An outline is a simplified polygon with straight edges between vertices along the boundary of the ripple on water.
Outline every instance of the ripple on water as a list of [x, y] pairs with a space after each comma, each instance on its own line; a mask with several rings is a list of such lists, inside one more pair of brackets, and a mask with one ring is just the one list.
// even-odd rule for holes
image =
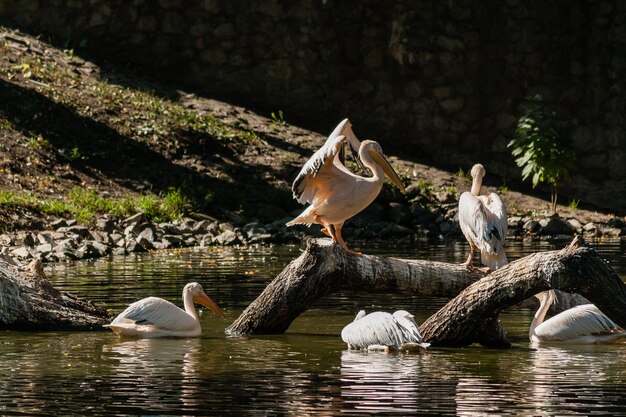
[[[338, 336], [343, 326], [352, 320], [358, 310], [410, 310], [420, 322], [442, 306], [445, 300], [390, 294], [367, 294], [339, 293], [321, 300], [294, 323], [285, 336], [229, 337], [222, 331], [286, 264], [301, 252], [297, 246], [279, 247], [202, 249], [135, 255], [124, 258], [52, 265], [45, 268], [56, 286], [103, 304], [118, 313], [130, 302], [149, 295], [158, 295], [180, 305], [181, 289], [188, 281], [199, 281], [228, 314], [227, 322], [202, 312], [203, 337], [191, 339], [120, 340], [109, 332], [73, 333], [0, 332], [0, 414], [74, 415], [153, 414], [180, 415], [323, 415], [392, 413], [402, 415], [623, 415], [626, 408], [626, 345], [579, 347], [529, 347], [527, 332], [533, 312], [519, 308], [509, 309], [500, 317], [515, 346], [509, 351], [472, 347], [461, 349], [430, 349], [412, 355], [348, 352]], [[414, 245], [368, 247], [368, 252], [461, 263], [467, 254], [464, 242], [418, 242]], [[549, 242], [512, 242], [507, 249], [511, 259], [555, 247]], [[596, 246], [618, 272], [624, 275], [623, 245], [619, 242]]]

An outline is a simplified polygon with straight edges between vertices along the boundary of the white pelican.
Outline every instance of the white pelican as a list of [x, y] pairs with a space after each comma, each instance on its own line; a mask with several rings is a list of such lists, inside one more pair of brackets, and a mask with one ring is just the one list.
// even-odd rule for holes
[[199, 283], [193, 282], [186, 285], [182, 291], [185, 310], [183, 310], [167, 300], [155, 297], [148, 297], [131, 304], [109, 324], [104, 326], [110, 328], [115, 333], [121, 336], [146, 338], [165, 337], [192, 337], [201, 335], [201, 328], [194, 303], [201, 304], [220, 317], [225, 318], [224, 314], [217, 304], [209, 298]]
[[407, 347], [411, 347], [418, 345], [425, 348], [431, 345], [428, 343], [424, 343], [417, 324], [414, 319], [412, 314], [404, 310], [398, 310], [392, 314], [385, 312], [374, 312], [366, 315], [366, 311], [360, 310], [353, 322], [344, 327], [341, 333], [342, 340], [347, 343], [349, 349], [386, 350], [395, 350]]
[[548, 342], [557, 343], [580, 344], [610, 343], [626, 336], [626, 332], [598, 309], [595, 305], [591, 304], [580, 305], [564, 311], [544, 321], [545, 316], [550, 306], [556, 298], [555, 290], [548, 290], [535, 296], [540, 299], [540, 305], [534, 317], [529, 330], [529, 339], [535, 343], [544, 343]]
[[[388, 162], [378, 142], [367, 140], [360, 143], [352, 131], [349, 120], [345, 119], [334, 130], [323, 145], [305, 164], [292, 185], [294, 198], [304, 204], [311, 204], [299, 216], [287, 223], [288, 227], [299, 223], [309, 225], [315, 223], [323, 225], [322, 232], [328, 235], [348, 253], [359, 254], [348, 249], [341, 235], [341, 229], [344, 222], [364, 209], [374, 200], [381, 190], [386, 174], [403, 193], [404, 187], [398, 175]], [[363, 177], [350, 172], [341, 161], [340, 155], [346, 140], [354, 150], [358, 148], [359, 159], [363, 165], [372, 171], [373, 177]]]
[[472, 266], [472, 256], [477, 251], [481, 252], [481, 262], [493, 271], [508, 263], [504, 247], [505, 238], [507, 229], [507, 213], [506, 208], [499, 195], [492, 192], [485, 196], [480, 195], [482, 180], [486, 172], [481, 164], [475, 164], [470, 172], [473, 178], [471, 191], [463, 193], [460, 198], [458, 214], [460, 227], [470, 246], [470, 252], [467, 259], [462, 265]]

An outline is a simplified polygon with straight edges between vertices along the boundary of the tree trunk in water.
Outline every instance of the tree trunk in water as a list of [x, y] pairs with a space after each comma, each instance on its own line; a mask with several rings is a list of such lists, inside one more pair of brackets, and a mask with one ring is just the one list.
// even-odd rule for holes
[[39, 261], [33, 261], [25, 268], [20, 268], [11, 261], [7, 261], [0, 257], [0, 329], [33, 330], [89, 330], [102, 329], [102, 324], [108, 323], [111, 317], [106, 310], [91, 303], [54, 289], [46, 277], [42, 265]]
[[442, 297], [452, 297], [485, 274], [477, 270], [469, 270], [459, 265], [419, 260], [403, 260], [378, 256], [363, 255], [359, 256], [348, 255], [337, 245], [332, 244], [329, 239], [310, 239], [303, 254], [293, 261], [271, 282], [257, 299], [249, 305], [236, 321], [227, 328], [227, 333], [238, 334], [268, 334], [282, 333], [287, 330], [292, 321], [309, 308], [319, 298], [340, 290], [379, 292], [401, 292]]
[[283, 333], [295, 319], [319, 298], [339, 290], [403, 292], [429, 296], [456, 297], [419, 327], [425, 340], [435, 345], [462, 346], [477, 342], [489, 346], [505, 347], [510, 345], [498, 321], [499, 312], [538, 293], [552, 288], [581, 294], [592, 302], [608, 316], [621, 326], [626, 327], [626, 286], [612, 269], [591, 248], [581, 247], [583, 240], [577, 237], [570, 246], [562, 250], [534, 254], [518, 260], [484, 277], [484, 273], [454, 264], [416, 260], [407, 260], [365, 255], [360, 257], [348, 255], [335, 245], [330, 245], [328, 240], [310, 240], [305, 251], [299, 258], [291, 262], [265, 289], [227, 330], [229, 334]]

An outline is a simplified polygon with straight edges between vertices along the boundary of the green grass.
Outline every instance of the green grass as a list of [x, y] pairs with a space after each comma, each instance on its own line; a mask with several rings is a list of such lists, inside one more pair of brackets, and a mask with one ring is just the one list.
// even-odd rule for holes
[[147, 218], [154, 222], [169, 221], [179, 218], [189, 213], [193, 207], [188, 197], [182, 193], [180, 189], [171, 189], [162, 195], [147, 194], [140, 196], [128, 196], [118, 199], [113, 199], [101, 196], [93, 190], [86, 190], [77, 187], [71, 190], [67, 201], [60, 200], [28, 194], [9, 191], [0, 191], [0, 207], [22, 207], [36, 210], [45, 214], [60, 216], [68, 216], [76, 218], [81, 224], [91, 224], [97, 215], [108, 214], [118, 218], [124, 218], [139, 212], [143, 212]]
[[472, 181], [471, 171], [465, 171], [461, 168], [460, 167], [456, 174], [459, 178], [467, 180]]
[[579, 205], [580, 200], [578, 199], [573, 199], [571, 200], [570, 200], [568, 205], [570, 209], [575, 210], [577, 210]]

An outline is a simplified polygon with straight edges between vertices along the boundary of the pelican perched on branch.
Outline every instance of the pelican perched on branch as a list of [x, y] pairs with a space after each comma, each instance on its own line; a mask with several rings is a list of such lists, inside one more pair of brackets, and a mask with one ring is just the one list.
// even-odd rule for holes
[[505, 205], [498, 194], [493, 192], [484, 196], [480, 194], [482, 179], [486, 172], [481, 164], [475, 164], [470, 172], [473, 178], [471, 191], [463, 193], [460, 198], [458, 215], [460, 227], [470, 246], [470, 252], [467, 259], [463, 265], [471, 266], [474, 252], [480, 251], [481, 257], [481, 262], [493, 271], [507, 264], [507, 260], [504, 245], [507, 228], [507, 213]]
[[220, 317], [225, 318], [224, 314], [217, 304], [210, 299], [200, 284], [194, 282], [186, 285], [183, 290], [183, 300], [185, 311], [165, 299], [154, 297], [148, 297], [131, 304], [109, 324], [104, 327], [110, 327], [112, 331], [121, 336], [146, 338], [165, 337], [192, 337], [201, 335], [201, 328], [194, 303], [201, 304]]
[[540, 305], [534, 317], [529, 330], [529, 337], [531, 342], [540, 343], [550, 342], [555, 343], [583, 344], [606, 343], [612, 343], [626, 336], [626, 332], [598, 309], [595, 305], [591, 304], [580, 305], [564, 311], [544, 321], [545, 316], [550, 306], [556, 299], [555, 290], [548, 290], [536, 296], [540, 301]]
[[[298, 217], [287, 223], [288, 227], [299, 223], [309, 225], [316, 223], [323, 226], [322, 232], [328, 235], [348, 253], [359, 254], [348, 249], [341, 235], [341, 229], [344, 222], [364, 209], [374, 200], [381, 190], [386, 174], [403, 193], [404, 187], [398, 175], [385, 157], [379, 144], [371, 139], [360, 143], [352, 131], [349, 120], [345, 119], [334, 130], [323, 145], [305, 164], [292, 185], [294, 198], [301, 203], [310, 205]], [[360, 162], [374, 174], [371, 178], [357, 175], [348, 170], [341, 160], [340, 156], [346, 141], [353, 150], [358, 149]]]
[[366, 311], [360, 310], [353, 322], [344, 327], [341, 333], [342, 340], [347, 343], [349, 349], [388, 350], [395, 350], [407, 348], [415, 346], [419, 346], [424, 348], [431, 345], [428, 343], [424, 343], [417, 324], [414, 319], [414, 316], [405, 310], [398, 310], [392, 314], [385, 312], [374, 312], [366, 315]]

